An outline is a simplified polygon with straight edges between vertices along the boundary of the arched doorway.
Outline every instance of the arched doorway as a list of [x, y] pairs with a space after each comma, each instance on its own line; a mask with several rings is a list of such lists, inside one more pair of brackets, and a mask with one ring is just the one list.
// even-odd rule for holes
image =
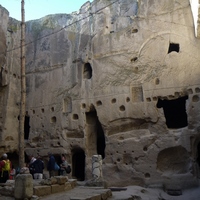
[[80, 181], [84, 181], [85, 179], [85, 153], [83, 149], [79, 147], [74, 147], [72, 150], [72, 177], [73, 177]]
[[105, 157], [105, 147], [106, 147], [104, 131], [100, 121], [97, 115], [97, 112], [94, 106], [92, 104], [89, 112], [86, 112], [86, 125], [87, 143], [89, 155], [87, 156], [92, 156], [97, 154], [102, 156], [102, 159], [106, 158]]

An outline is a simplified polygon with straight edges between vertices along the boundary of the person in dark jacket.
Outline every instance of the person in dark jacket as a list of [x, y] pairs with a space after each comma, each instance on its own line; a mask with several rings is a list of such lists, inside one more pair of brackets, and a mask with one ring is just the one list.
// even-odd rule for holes
[[42, 179], [43, 177], [44, 163], [41, 159], [41, 158], [39, 155], [36, 160], [31, 164], [31, 168], [33, 168], [33, 175], [34, 179]]
[[29, 157], [30, 162], [29, 162], [28, 166], [30, 173], [34, 179], [34, 165], [33, 164], [36, 160], [36, 158], [32, 155], [30, 156]]
[[47, 166], [47, 170], [49, 171], [49, 177], [51, 177], [55, 175], [55, 161], [56, 163], [55, 158], [52, 154], [53, 153], [48, 152], [50, 153], [48, 153], [49, 159]]

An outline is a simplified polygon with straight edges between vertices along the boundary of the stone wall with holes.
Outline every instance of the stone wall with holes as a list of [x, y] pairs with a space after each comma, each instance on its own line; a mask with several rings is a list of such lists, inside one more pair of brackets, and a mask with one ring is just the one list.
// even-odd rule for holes
[[4, 8], [0, 4], [0, 65], [0, 157], [4, 152], [9, 152], [18, 151], [18, 117], [19, 113], [20, 93], [20, 47], [19, 49], [20, 41], [20, 31], [19, 33], [20, 26], [20, 22], [13, 19], [9, 19], [9, 12]]
[[29, 139], [26, 143], [26, 155], [39, 154], [44, 158], [50, 150], [56, 156], [64, 153], [72, 166], [72, 176], [79, 179], [75, 166], [79, 161], [75, 161], [77, 149], [83, 150], [85, 157], [84, 180], [91, 179], [92, 155], [102, 152], [103, 159], [103, 175], [109, 186], [124, 186], [134, 184], [145, 186], [164, 186], [170, 189], [178, 189], [191, 187], [197, 185], [197, 177], [199, 177], [200, 132], [199, 97], [200, 92], [199, 65], [200, 41], [195, 35], [192, 11], [189, 0], [152, 1], [148, 0], [120, 0], [116, 2], [101, 0], [94, 0], [92, 3], [88, 2], [83, 5], [80, 10], [69, 15], [65, 14], [50, 15], [37, 20], [26, 22], [26, 59], [27, 101], [26, 106], [30, 116], [30, 132]]

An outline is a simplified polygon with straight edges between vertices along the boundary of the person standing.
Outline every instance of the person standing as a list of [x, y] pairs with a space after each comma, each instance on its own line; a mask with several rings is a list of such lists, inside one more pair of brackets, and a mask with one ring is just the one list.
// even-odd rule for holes
[[7, 183], [6, 182], [9, 178], [10, 172], [12, 167], [10, 166], [12, 166], [11, 162], [8, 158], [7, 154], [3, 154], [3, 160], [2, 161], [4, 162], [4, 166], [3, 166], [1, 175], [3, 183]]
[[28, 166], [30, 173], [34, 179], [34, 165], [33, 164], [36, 160], [36, 158], [32, 155], [29, 157], [30, 161], [28, 165]]
[[60, 165], [59, 175], [66, 175], [66, 170], [68, 166], [68, 162], [66, 161], [65, 156], [62, 155], [61, 157], [62, 163]]
[[32, 167], [34, 170], [34, 171], [33, 175], [34, 179], [42, 179], [43, 177], [44, 163], [41, 159], [41, 158], [39, 155], [36, 160], [32, 163]]
[[12, 168], [10, 172], [10, 177], [9, 178], [10, 180], [14, 180], [16, 175], [16, 168], [15, 170], [14, 165], [12, 165]]
[[55, 158], [52, 154], [52, 153], [49, 152], [48, 154], [49, 158], [47, 166], [47, 170], [49, 171], [49, 177], [53, 177], [55, 174], [55, 161], [56, 163]]
[[3, 175], [2, 168], [3, 168], [5, 164], [1, 159], [0, 161], [0, 183], [3, 183]]

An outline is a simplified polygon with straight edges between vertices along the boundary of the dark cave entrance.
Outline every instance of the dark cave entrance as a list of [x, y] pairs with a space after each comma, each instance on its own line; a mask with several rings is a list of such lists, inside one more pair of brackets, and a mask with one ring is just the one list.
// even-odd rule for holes
[[83, 73], [83, 78], [86, 79], [91, 79], [92, 77], [92, 68], [90, 64], [91, 63], [86, 63], [84, 64]]
[[105, 146], [106, 148], [105, 137], [104, 132], [101, 124], [98, 118], [97, 113], [94, 107], [93, 106], [93, 110], [92, 108], [91, 111], [86, 113], [86, 123], [87, 129], [86, 127], [87, 136], [89, 151], [90, 156], [96, 155], [97, 154], [102, 156], [102, 159], [106, 158], [105, 157]]
[[[14, 167], [18, 173], [19, 171], [19, 156], [17, 152], [15, 151], [11, 153], [10, 152], [6, 153], [8, 155], [8, 159], [11, 161], [12, 165], [12, 167]], [[29, 157], [26, 153], [25, 151], [24, 153], [24, 157], [25, 163], [29, 164], [28, 163], [30, 162]]]
[[102, 156], [102, 160], [103, 159], [105, 158], [105, 138], [103, 129], [99, 120], [98, 121], [98, 116], [96, 120], [97, 132], [97, 154]]
[[[30, 117], [28, 113], [28, 111], [26, 111], [24, 118], [24, 139], [27, 140], [28, 140], [29, 136], [30, 128]], [[20, 120], [20, 114], [18, 117], [18, 120]]]
[[180, 50], [180, 48], [179, 44], [174, 43], [170, 43], [169, 46], [168, 50], [168, 54], [172, 52], [177, 52], [177, 54]]
[[159, 97], [157, 104], [157, 108], [163, 108], [164, 112], [164, 115], [166, 119], [166, 124], [168, 128], [176, 129], [185, 127], [188, 125], [186, 109], [186, 101], [188, 98], [188, 96], [184, 96], [177, 99], [169, 100], [165, 100], [167, 99], [161, 100]]
[[197, 161], [199, 168], [200, 166], [200, 141], [197, 146], [197, 158], [196, 163]]
[[25, 115], [24, 122], [24, 139], [27, 140], [29, 139], [30, 123], [30, 117], [27, 110]]
[[79, 147], [76, 147], [72, 149], [72, 177], [76, 178], [79, 181], [84, 181], [85, 179], [85, 153], [83, 149]]

